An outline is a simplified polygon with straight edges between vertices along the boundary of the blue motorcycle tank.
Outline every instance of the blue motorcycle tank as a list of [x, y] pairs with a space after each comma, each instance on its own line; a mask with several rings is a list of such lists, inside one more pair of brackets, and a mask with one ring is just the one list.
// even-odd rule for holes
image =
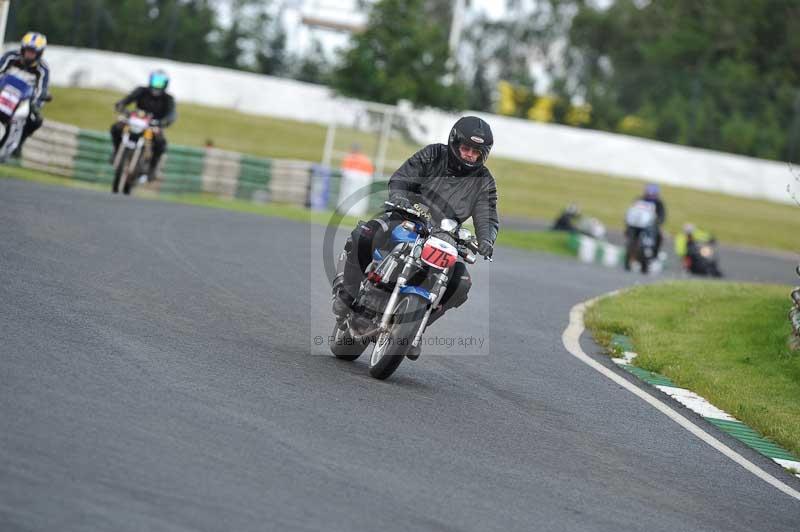
[[391, 238], [394, 243], [414, 243], [417, 238], [417, 233], [413, 231], [410, 231], [399, 225], [392, 230]]

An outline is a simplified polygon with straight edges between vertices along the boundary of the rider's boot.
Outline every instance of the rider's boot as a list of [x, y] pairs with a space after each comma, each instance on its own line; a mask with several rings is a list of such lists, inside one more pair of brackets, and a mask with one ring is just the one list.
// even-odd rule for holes
[[148, 182], [152, 182], [156, 180], [157, 170], [158, 165], [160, 157], [153, 157], [150, 162], [149, 168], [147, 174], [146, 174]]
[[14, 158], [21, 158], [23, 145], [26, 141], [41, 125], [41, 121], [39, 121], [37, 125], [26, 122], [18, 145], [11, 155]]
[[340, 317], [345, 315], [353, 310], [353, 305], [355, 297], [358, 293], [363, 276], [363, 272], [352, 250], [346, 249], [346, 254], [341, 275], [337, 276], [333, 284], [333, 291], [334, 295], [333, 310], [334, 314]]
[[340, 289], [334, 292], [332, 307], [333, 313], [338, 317], [344, 317], [352, 310], [354, 298], [344, 290]]

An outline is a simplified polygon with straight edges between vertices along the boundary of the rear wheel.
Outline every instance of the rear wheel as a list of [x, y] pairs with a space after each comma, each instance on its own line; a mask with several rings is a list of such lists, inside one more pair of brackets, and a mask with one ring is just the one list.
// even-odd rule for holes
[[392, 375], [408, 352], [419, 328], [422, 320], [427, 310], [427, 303], [418, 297], [410, 295], [404, 297], [398, 301], [395, 311], [395, 320], [389, 331], [380, 335], [377, 340], [370, 358], [370, 375], [375, 378], [383, 380]]
[[347, 361], [354, 361], [362, 354], [370, 342], [366, 339], [362, 340], [353, 338], [349, 331], [340, 329], [335, 323], [333, 332], [329, 341], [329, 346], [332, 353], [336, 358]]

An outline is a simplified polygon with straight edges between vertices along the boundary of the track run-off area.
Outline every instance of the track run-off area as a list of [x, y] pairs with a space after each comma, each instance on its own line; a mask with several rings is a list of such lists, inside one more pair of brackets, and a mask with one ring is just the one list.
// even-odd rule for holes
[[[318, 341], [332, 331], [329, 284], [323, 266], [324, 226], [12, 180], [0, 181], [0, 499], [0, 530], [234, 530], [695, 531], [797, 531], [800, 527], [800, 503], [741, 466], [614, 381], [569, 354], [561, 340], [574, 304], [646, 279], [545, 254], [498, 248], [493, 264], [481, 261], [470, 268], [474, 285], [468, 302], [431, 327], [426, 336], [443, 340], [425, 348], [418, 362], [405, 361], [385, 383], [369, 378], [365, 359], [350, 363], [335, 360]], [[722, 256], [734, 278], [792, 283], [794, 263], [787, 258], [757, 256], [741, 263]], [[763, 471], [797, 490], [800, 482], [777, 465], [706, 424], [703, 429]], [[585, 333], [579, 345], [595, 361], [618, 372]], [[672, 404], [678, 415], [698, 425], [699, 417]], [[336, 250], [346, 231], [337, 232]]]

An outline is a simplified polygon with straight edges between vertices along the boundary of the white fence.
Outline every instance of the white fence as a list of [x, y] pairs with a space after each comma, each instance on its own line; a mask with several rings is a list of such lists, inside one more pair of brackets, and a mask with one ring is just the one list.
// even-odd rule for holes
[[[786, 203], [793, 201], [786, 189], [794, 180], [788, 164], [674, 145], [627, 136], [478, 113], [490, 123], [495, 133], [495, 155], [513, 159], [655, 182]], [[51, 81], [54, 85], [112, 89], [124, 92], [145, 81], [151, 69], [164, 68], [171, 76], [171, 90], [179, 101], [228, 108], [245, 112], [326, 125], [336, 117], [346, 117], [365, 112], [366, 102], [336, 97], [329, 88], [285, 79], [246, 73], [227, 69], [93, 50], [51, 46], [46, 53], [51, 69]], [[430, 109], [413, 112], [414, 120], [420, 127], [413, 128], [412, 132], [420, 144], [444, 141], [457, 115]]]

